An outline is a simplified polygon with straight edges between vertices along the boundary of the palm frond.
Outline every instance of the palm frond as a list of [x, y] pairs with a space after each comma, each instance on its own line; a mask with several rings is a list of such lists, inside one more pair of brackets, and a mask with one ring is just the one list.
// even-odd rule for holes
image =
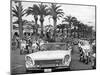
[[62, 6], [59, 6], [55, 5], [55, 10], [57, 10]]
[[61, 6], [53, 3], [51, 4], [50, 13], [51, 11], [50, 15], [57, 19], [59, 19], [60, 16], [61, 18], [64, 14], [63, 9], [60, 8]]
[[31, 13], [32, 15], [32, 10], [29, 9], [29, 7], [26, 11], [26, 16], [30, 15]]
[[43, 4], [42, 2], [40, 5], [39, 3], [39, 14], [42, 15], [46, 16], [49, 15], [49, 10], [48, 6]]
[[15, 6], [15, 7], [16, 8], [12, 7], [12, 12], [13, 16], [18, 17], [18, 9], [17, 8], [19, 7]]
[[62, 12], [64, 10], [62, 9], [57, 9], [56, 12]]
[[17, 20], [12, 23], [14, 24], [19, 24], [19, 21]]
[[25, 16], [32, 15], [38, 15], [39, 11], [39, 8], [36, 4], [31, 7], [27, 7], [29, 8], [26, 10], [26, 14], [28, 15]]
[[[12, 7], [12, 13], [14, 17], [19, 17], [19, 15], [22, 17], [23, 16], [27, 13], [25, 13], [26, 9], [25, 11], [21, 5], [20, 7], [16, 5], [15, 7]], [[19, 7], [21, 9], [19, 12]], [[18, 13], [20, 12], [20, 14]]]

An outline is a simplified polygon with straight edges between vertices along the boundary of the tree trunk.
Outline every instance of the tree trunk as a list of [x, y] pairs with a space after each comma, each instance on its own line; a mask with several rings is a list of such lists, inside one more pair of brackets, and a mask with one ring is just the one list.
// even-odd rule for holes
[[19, 18], [18, 16], [19, 20], [19, 36], [21, 40], [23, 37], [23, 27], [22, 22], [21, 9], [21, 4], [20, 0], [18, 4], [19, 6]]
[[67, 36], [68, 38], [68, 26], [66, 29]]
[[41, 35], [43, 35], [43, 21], [41, 21]]
[[44, 19], [43, 15], [40, 16], [41, 28], [41, 34], [43, 37], [43, 33], [44, 29], [43, 31], [43, 25]]
[[79, 27], [77, 30], [77, 38], [80, 38], [79, 35], [80, 37], [79, 32]]
[[63, 33], [63, 27], [62, 29], [62, 35]]
[[38, 31], [37, 22], [38, 18], [37, 15], [34, 15], [35, 21], [36, 33], [37, 35]]
[[56, 29], [55, 31], [56, 27], [56, 22], [57, 22], [55, 18], [54, 19], [54, 41], [56, 37]]
[[71, 37], [71, 22], [69, 22], [69, 31], [68, 29], [69, 36], [67, 37]]
[[76, 26], [74, 29], [74, 38], [76, 38]]

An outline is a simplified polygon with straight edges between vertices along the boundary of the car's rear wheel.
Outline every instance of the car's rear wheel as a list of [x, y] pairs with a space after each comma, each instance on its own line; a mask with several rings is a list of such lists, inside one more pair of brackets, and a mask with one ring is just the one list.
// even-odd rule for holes
[[26, 69], [26, 73], [32, 73], [32, 70], [30, 70]]
[[67, 69], [69, 71], [71, 71], [70, 65]]

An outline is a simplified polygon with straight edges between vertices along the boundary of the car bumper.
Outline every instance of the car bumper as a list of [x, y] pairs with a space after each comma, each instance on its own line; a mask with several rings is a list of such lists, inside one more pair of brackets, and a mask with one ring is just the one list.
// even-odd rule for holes
[[[56, 66], [54, 67], [37, 67], [31, 68], [27, 68], [26, 71], [35, 71], [39, 72], [39, 71], [48, 72], [52, 72], [52, 71], [64, 69], [64, 70], [67, 69], [65, 70], [70, 70], [70, 66]], [[48, 71], [46, 71], [46, 70], [47, 70]]]

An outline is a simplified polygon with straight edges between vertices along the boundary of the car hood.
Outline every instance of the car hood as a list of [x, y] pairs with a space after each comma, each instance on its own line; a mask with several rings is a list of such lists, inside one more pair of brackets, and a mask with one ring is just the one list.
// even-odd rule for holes
[[53, 51], [41, 51], [37, 52], [27, 55], [28, 56], [32, 58], [34, 60], [49, 60], [52, 59], [50, 60], [55, 59], [63, 59], [65, 55], [70, 55], [71, 51], [72, 50], [53, 50], [55, 51], [51, 50]]

